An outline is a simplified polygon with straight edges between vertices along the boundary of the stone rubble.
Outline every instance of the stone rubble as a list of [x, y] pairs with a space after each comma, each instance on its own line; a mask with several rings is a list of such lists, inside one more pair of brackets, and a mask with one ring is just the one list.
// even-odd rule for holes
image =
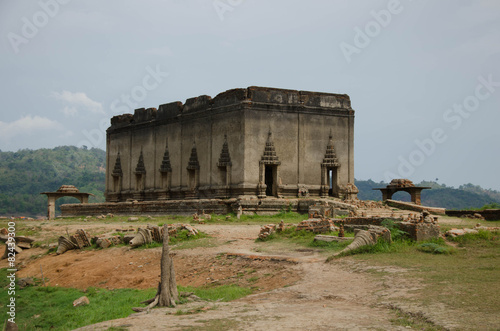
[[478, 223], [474, 228], [466, 228], [458, 229], [454, 228], [450, 230], [445, 233], [445, 236], [454, 238], [452, 237], [462, 236], [466, 234], [472, 233], [474, 234], [479, 233], [479, 230], [489, 231], [493, 232], [498, 231], [500, 231], [500, 227], [488, 227], [482, 226]]
[[58, 240], [58, 247], [56, 252], [57, 256], [69, 250], [76, 249], [80, 249], [91, 246], [91, 241], [89, 236], [87, 232], [82, 229], [78, 229], [74, 235], [71, 235], [69, 239], [61, 235]]
[[260, 232], [258, 236], [259, 239], [264, 240], [271, 235], [276, 232], [276, 225], [274, 224], [269, 224], [261, 227]]
[[296, 230], [299, 231], [303, 230], [310, 231], [314, 233], [324, 233], [336, 231], [340, 229], [335, 225], [335, 221], [331, 219], [321, 218], [315, 218], [302, 221], [298, 224]]
[[[148, 224], [146, 228], [147, 229], [139, 228], [137, 234], [127, 244], [133, 248], [137, 247], [154, 242], [163, 242], [163, 227]], [[198, 230], [188, 224], [169, 224], [168, 226], [169, 236], [175, 236], [179, 232], [183, 230], [187, 230], [189, 237], [198, 235]]]

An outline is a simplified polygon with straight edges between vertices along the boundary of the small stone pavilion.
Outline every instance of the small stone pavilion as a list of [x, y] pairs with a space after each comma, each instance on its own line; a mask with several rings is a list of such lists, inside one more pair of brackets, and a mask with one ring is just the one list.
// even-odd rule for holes
[[55, 203], [57, 199], [67, 196], [77, 198], [83, 204], [88, 203], [88, 199], [90, 195], [94, 196], [93, 194], [80, 192], [75, 186], [71, 185], [63, 185], [55, 192], [43, 192], [39, 194], [47, 195], [48, 199], [48, 207], [47, 218], [50, 220], [55, 218]]
[[383, 196], [381, 201], [385, 201], [392, 198], [393, 194], [400, 191], [404, 191], [410, 194], [411, 198], [411, 202], [418, 205], [421, 205], [421, 191], [425, 189], [431, 189], [431, 187], [421, 187], [415, 186], [411, 180], [405, 179], [393, 179], [390, 184], [383, 188], [373, 188], [373, 190], [380, 190]]
[[107, 135], [106, 201], [111, 202], [225, 198], [314, 197], [355, 197], [354, 176], [354, 112], [348, 95], [257, 87], [249, 87], [230, 90], [219, 94], [214, 98], [204, 95], [179, 102], [164, 104], [158, 108], [136, 109], [134, 114], [124, 114], [113, 117]]

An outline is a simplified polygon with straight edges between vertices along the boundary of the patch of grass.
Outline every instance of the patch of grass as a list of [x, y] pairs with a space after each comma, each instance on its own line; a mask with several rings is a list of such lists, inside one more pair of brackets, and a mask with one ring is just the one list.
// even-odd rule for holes
[[[416, 292], [414, 297], [410, 299], [423, 306], [442, 304], [460, 312], [456, 317], [457, 322], [461, 323], [463, 329], [495, 329], [498, 325], [498, 319], [494, 318], [500, 304], [500, 297], [492, 294], [492, 289], [498, 287], [498, 279], [500, 279], [500, 237], [497, 233], [470, 234], [452, 239], [460, 244], [460, 248], [454, 250], [454, 254], [430, 254], [422, 252], [418, 249], [423, 243], [394, 244], [386, 250], [374, 247], [368, 250], [379, 250], [374, 254], [363, 254], [355, 255], [351, 258], [373, 265], [396, 266], [412, 270], [411, 274], [406, 272], [405, 277], [415, 278], [415, 281], [421, 282], [424, 286]], [[442, 246], [446, 245], [443, 239], [429, 242]]]
[[[51, 329], [56, 330], [68, 330], [111, 319], [126, 317], [132, 312], [130, 307], [137, 306], [139, 302], [149, 299], [155, 294], [155, 289], [147, 290], [120, 289], [112, 291], [90, 287], [86, 293], [80, 290], [55, 287], [31, 287], [16, 290], [16, 322], [21, 330]], [[78, 307], [72, 307], [73, 300], [85, 295], [90, 299], [90, 305]], [[1, 269], [0, 274], [0, 283], [3, 288], [6, 284], [6, 269]], [[0, 302], [4, 303], [9, 301], [8, 291], [0, 291]], [[1, 316], [6, 316], [7, 307], [3, 304], [0, 308]], [[36, 314], [41, 316], [35, 318]]]
[[195, 240], [208, 237], [206, 233], [199, 231], [198, 234], [197, 234], [193, 236], [189, 236], [189, 231], [185, 230], [182, 230], [179, 232], [174, 236], [170, 236], [169, 238], [169, 242], [172, 246], [180, 242], [189, 241]]
[[42, 229], [42, 227], [38, 225], [26, 224], [25, 225], [20, 227], [18, 226], [16, 226], [16, 236], [25, 236], [30, 237], [38, 235]]
[[[132, 313], [131, 307], [139, 306], [140, 302], [152, 298], [156, 292], [156, 288], [144, 290], [126, 289], [109, 290], [98, 288], [90, 288], [85, 291], [70, 288], [29, 286], [21, 290], [16, 285], [16, 322], [20, 330], [35, 330], [39, 329], [48, 330], [68, 330], [112, 319], [127, 317]], [[214, 301], [231, 301], [253, 293], [250, 289], [232, 285], [217, 286], [200, 288], [190, 287], [178, 287], [179, 291], [193, 292], [203, 300]], [[9, 301], [8, 291], [2, 290], [0, 294], [0, 315], [6, 316], [7, 308], [5, 303]], [[5, 289], [8, 284], [7, 269], [0, 269], [0, 287]], [[73, 301], [86, 295], [91, 303], [85, 306], [77, 307], [72, 306]]]
[[[296, 231], [296, 226], [286, 228], [280, 232], [275, 232], [266, 238], [264, 239], [257, 238], [255, 242], [266, 242], [270, 241], [277, 242], [287, 242], [299, 246], [316, 248], [322, 250], [328, 251], [329, 250], [340, 250], [347, 246], [351, 241], [330, 242], [318, 241], [314, 241], [314, 237], [318, 234], [308, 231], [304, 230]], [[328, 233], [323, 233], [322, 235], [338, 236], [338, 232], [330, 232]], [[352, 233], [346, 233], [346, 237], [352, 236]]]
[[226, 302], [238, 299], [246, 296], [252, 293], [252, 290], [248, 288], [244, 288], [236, 285], [223, 285], [219, 286], [214, 286], [202, 287], [198, 288], [189, 286], [187, 287], [178, 287], [179, 291], [186, 292], [192, 292], [199, 297], [204, 300], [211, 301], [221, 301]]
[[420, 244], [415, 248], [419, 251], [427, 253], [438, 254], [451, 254], [455, 252], [457, 250], [452, 247], [448, 246], [442, 246], [438, 244], [434, 243], [422, 243], [424, 244]]
[[259, 277], [255, 276], [251, 277], [248, 279], [248, 282], [255, 282], [259, 280]]
[[459, 244], [459, 247], [464, 247], [470, 245], [485, 247], [497, 246], [499, 241], [500, 232], [496, 231], [491, 231], [479, 230], [478, 233], [469, 233], [462, 236], [458, 236], [454, 238], [450, 238], [450, 241], [453, 241]]
[[431, 322], [421, 314], [411, 314], [407, 312], [401, 311], [403, 310], [397, 308], [393, 308], [396, 314], [396, 318], [390, 320], [393, 325], [407, 327], [411, 329], [425, 330], [430, 331], [437, 331], [446, 330], [439, 326], [438, 326]]

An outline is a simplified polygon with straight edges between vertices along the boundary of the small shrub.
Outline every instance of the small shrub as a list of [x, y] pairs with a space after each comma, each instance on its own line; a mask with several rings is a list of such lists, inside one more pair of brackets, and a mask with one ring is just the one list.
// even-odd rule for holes
[[396, 240], [404, 237], [408, 234], [404, 231], [403, 231], [396, 227], [394, 220], [389, 219], [385, 219], [381, 222], [381, 226], [385, 227], [389, 229], [391, 233], [391, 236], [392, 240]]
[[454, 253], [454, 251], [452, 247], [447, 247], [434, 243], [430, 242], [432, 243], [426, 243], [420, 244], [415, 248], [419, 251], [427, 253], [438, 254], [450, 254]]

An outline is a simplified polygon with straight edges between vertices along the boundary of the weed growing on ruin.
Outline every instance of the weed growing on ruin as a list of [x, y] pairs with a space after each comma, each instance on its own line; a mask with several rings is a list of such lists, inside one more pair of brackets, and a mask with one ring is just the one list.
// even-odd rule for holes
[[408, 234], [404, 231], [403, 231], [396, 227], [396, 224], [394, 220], [390, 219], [385, 219], [381, 222], [381, 226], [385, 227], [389, 229], [391, 233], [391, 236], [392, 240], [396, 240], [404, 237], [404, 236]]

